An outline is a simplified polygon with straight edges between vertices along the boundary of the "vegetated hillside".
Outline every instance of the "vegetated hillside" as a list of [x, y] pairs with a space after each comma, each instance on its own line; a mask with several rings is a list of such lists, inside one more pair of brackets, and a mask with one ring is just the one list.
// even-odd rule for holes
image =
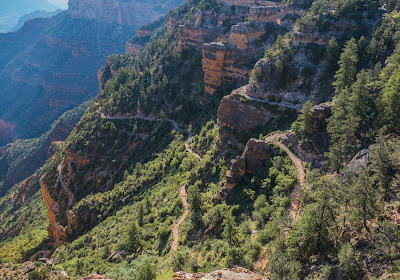
[[30, 253], [30, 249], [37, 249], [37, 246], [46, 246], [48, 221], [42, 194], [40, 190], [39, 179], [47, 169], [48, 163], [46, 164], [61, 147], [63, 142], [69, 135], [87, 108], [89, 101], [74, 109], [65, 113], [57, 120], [52, 124], [51, 129], [40, 137], [35, 139], [23, 140], [19, 140], [12, 144], [2, 147], [1, 166], [0, 174], [2, 179], [1, 183], [0, 214], [1, 225], [0, 230], [0, 259], [4, 261], [19, 261], [29, 257], [36, 252]]
[[[55, 250], [51, 257], [54, 269], [63, 271], [76, 278], [94, 273], [104, 274], [113, 279], [179, 279], [189, 274], [172, 274], [177, 271], [204, 272], [240, 265], [273, 279], [393, 279], [399, 276], [398, 227], [400, 201], [397, 196], [399, 180], [399, 85], [400, 49], [398, 39], [397, 2], [320, 0], [297, 3], [266, 3], [261, 1], [191, 0], [168, 14], [165, 25], [152, 30], [148, 43], [136, 56], [112, 56], [101, 74], [102, 90], [59, 151], [46, 166], [40, 183], [49, 219], [48, 234]], [[43, 249], [39, 246], [24, 255]], [[129, 42], [140, 41], [140, 34]]]
[[[97, 1], [86, 3], [90, 7], [90, 11], [84, 7], [77, 7], [72, 0], [69, 10], [46, 20], [35, 19], [19, 31], [14, 33], [1, 34], [0, 47], [2, 53], [0, 71], [0, 95], [1, 101], [0, 112], [2, 125], [5, 132], [0, 141], [1, 145], [11, 142], [16, 138], [36, 138], [49, 129], [50, 124], [64, 112], [73, 108], [92, 98], [98, 92], [98, 85], [97, 72], [104, 63], [106, 57], [114, 53], [124, 53], [126, 43], [136, 32], [137, 28], [156, 19], [181, 2], [179, 1], [162, 1], [158, 3], [143, 3], [139, 5], [134, 1], [106, 1], [108, 6], [113, 6], [115, 10], [104, 11], [106, 3]], [[105, 14], [109, 14], [108, 19], [101, 16]], [[146, 17], [140, 16], [147, 13]]]
[[72, 110], [65, 113], [53, 123], [49, 131], [40, 136], [39, 138], [23, 140], [17, 140], [15, 143], [9, 144], [1, 148], [0, 167], [1, 165], [0, 173], [1, 183], [0, 192], [0, 196], [4, 195], [8, 190], [12, 186], [31, 175], [34, 171], [42, 166], [52, 153], [53, 145], [63, 141], [69, 136], [76, 124], [80, 119], [87, 108], [90, 101], [88, 101]]

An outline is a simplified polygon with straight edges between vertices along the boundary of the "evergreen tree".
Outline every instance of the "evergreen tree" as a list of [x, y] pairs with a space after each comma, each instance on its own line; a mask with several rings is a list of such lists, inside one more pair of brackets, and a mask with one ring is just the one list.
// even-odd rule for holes
[[277, 248], [273, 254], [268, 265], [268, 268], [270, 272], [270, 276], [272, 280], [293, 280], [300, 279], [301, 266], [300, 262], [290, 259], [287, 253], [287, 251], [283, 242], [279, 242], [279, 244]]
[[370, 118], [369, 114], [371, 109], [370, 103], [372, 103], [370, 90], [369, 85], [371, 79], [370, 75], [363, 69], [357, 76], [355, 83], [351, 86], [351, 94], [350, 103], [354, 108], [354, 113], [359, 122], [359, 131], [364, 132], [370, 127]]
[[340, 56], [339, 65], [339, 69], [335, 75], [335, 80], [336, 80], [333, 84], [335, 88], [336, 93], [340, 93], [344, 89], [351, 86], [354, 82], [356, 77], [358, 60], [356, 39], [352, 38], [351, 40], [347, 41]]
[[143, 223], [144, 212], [142, 203], [138, 203], [138, 221], [140, 227], [141, 225], [142, 227]]
[[332, 37], [329, 42], [328, 44], [327, 51], [327, 57], [328, 65], [327, 67], [329, 72], [331, 73], [337, 69], [337, 63], [339, 59], [340, 51], [339, 46], [335, 37]]
[[382, 91], [381, 104], [380, 110], [381, 118], [386, 129], [390, 133], [400, 133], [400, 66], [393, 73], [387, 83], [386, 82]]
[[202, 183], [198, 181], [193, 185], [188, 188], [188, 200], [190, 207], [190, 215], [191, 221], [193, 226], [196, 227], [200, 226], [202, 222], [202, 200], [199, 185]]
[[348, 88], [345, 88], [341, 93], [336, 96], [332, 110], [332, 115], [328, 120], [327, 130], [330, 135], [330, 146], [328, 156], [328, 161], [332, 170], [339, 172], [343, 165], [349, 161], [354, 155], [358, 149], [357, 136], [357, 130], [359, 126], [359, 118], [356, 116], [355, 109], [352, 103]]
[[126, 238], [122, 244], [121, 249], [123, 249], [127, 251], [127, 252], [131, 254], [136, 253], [138, 252], [142, 245], [142, 238], [139, 230], [136, 224], [137, 223], [132, 223], [131, 227], [129, 229], [127, 238]]
[[313, 117], [313, 113], [312, 109], [313, 107], [311, 102], [307, 101], [304, 105], [297, 120], [293, 123], [293, 130], [294, 134], [306, 144], [307, 140], [309, 140], [308, 137], [311, 133], [312, 131]]
[[373, 183], [370, 172], [364, 171], [359, 177], [354, 184], [350, 186], [351, 190], [350, 191], [350, 203], [352, 207], [351, 212], [354, 223], [357, 224], [361, 221], [363, 227], [369, 232], [370, 232], [367, 221], [374, 218], [378, 214], [382, 211], [382, 204], [381, 193], [379, 189]]
[[147, 263], [148, 264], [145, 264], [139, 268], [137, 278], [139, 280], [152, 280], [156, 279], [156, 273], [153, 266], [151, 264]]
[[225, 219], [224, 222], [224, 224], [225, 228], [223, 233], [223, 237], [227, 240], [230, 247], [231, 248], [238, 245], [238, 239], [237, 237], [238, 233], [237, 226], [235, 222], [234, 217], [230, 214], [228, 214]]

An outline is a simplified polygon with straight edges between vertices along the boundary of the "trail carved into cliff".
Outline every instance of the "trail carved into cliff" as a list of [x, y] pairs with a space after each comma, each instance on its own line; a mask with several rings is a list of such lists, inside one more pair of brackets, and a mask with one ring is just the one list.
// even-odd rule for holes
[[242, 87], [237, 90], [233, 92], [236, 94], [241, 95], [246, 98], [251, 100], [254, 101], [262, 103], [267, 103], [269, 104], [296, 110], [300, 112], [301, 108], [296, 106], [283, 103], [275, 102], [273, 102], [258, 98], [251, 96], [250, 96], [246, 93], [247, 91], [247, 86], [244, 86]]
[[[201, 161], [203, 157], [199, 154], [192, 150], [189, 145], [193, 135], [188, 129], [189, 128], [181, 129], [176, 121], [171, 119], [167, 119], [174, 127], [174, 129], [178, 130], [182, 130], [188, 133], [188, 138], [185, 143], [185, 148], [187, 152], [193, 155]], [[159, 121], [162, 119], [155, 117], [150, 117], [141, 115], [129, 116], [110, 116], [103, 113], [101, 113], [101, 117], [104, 119], [115, 120], [125, 120], [138, 119], [150, 121]]]
[[300, 209], [299, 195], [299, 191], [305, 186], [306, 180], [306, 173], [303, 161], [298, 157], [286, 146], [282, 143], [281, 138], [288, 134], [285, 132], [280, 132], [272, 134], [265, 139], [267, 143], [272, 143], [277, 145], [286, 152], [293, 163], [295, 167], [297, 174], [298, 179], [298, 183], [293, 190], [291, 194], [289, 213], [292, 219], [298, 216]]
[[180, 219], [178, 221], [173, 227], [172, 230], [173, 236], [173, 240], [171, 246], [171, 250], [177, 250], [179, 245], [180, 231], [180, 226], [185, 220], [189, 213], [189, 207], [187, 189], [187, 184], [186, 184], [181, 187], [179, 192], [179, 196], [182, 200], [182, 201], [184, 208], [184, 212]]

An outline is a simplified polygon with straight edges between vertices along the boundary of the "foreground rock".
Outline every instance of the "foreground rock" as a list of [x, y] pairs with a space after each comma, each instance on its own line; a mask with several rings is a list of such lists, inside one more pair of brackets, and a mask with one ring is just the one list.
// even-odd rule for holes
[[218, 270], [207, 274], [201, 273], [194, 273], [194, 274], [182, 272], [178, 272], [174, 273], [174, 277], [168, 280], [195, 280], [199, 279], [204, 280], [220, 279], [225, 280], [268, 280], [269, 278], [264, 277], [260, 275], [256, 274], [245, 268], [236, 266], [230, 270], [228, 269]]

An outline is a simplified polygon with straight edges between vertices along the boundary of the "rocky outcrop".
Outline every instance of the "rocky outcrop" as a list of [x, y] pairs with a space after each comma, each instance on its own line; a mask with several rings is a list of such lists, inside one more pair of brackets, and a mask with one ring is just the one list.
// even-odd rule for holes
[[59, 213], [60, 209], [60, 205], [52, 199], [49, 191], [49, 187], [42, 179], [40, 182], [41, 190], [46, 208], [47, 208], [48, 214], [49, 223], [48, 232], [49, 237], [55, 241], [55, 246], [57, 247], [63, 242], [67, 241], [67, 236], [66, 232], [63, 227], [58, 223], [56, 218]]
[[329, 37], [323, 36], [316, 32], [312, 33], [300, 32], [296, 32], [294, 33], [293, 34], [293, 40], [298, 43], [305, 44], [313, 43], [316, 44], [323, 45], [327, 45], [329, 42]]
[[292, 8], [283, 7], [277, 6], [259, 6], [257, 7], [251, 7], [250, 9], [249, 16], [249, 20], [264, 22], [275, 22], [279, 24], [280, 24], [283, 18], [287, 15], [293, 14], [302, 15], [306, 12], [303, 10]]
[[273, 114], [272, 114], [263, 107], [247, 104], [238, 100], [241, 97], [237, 95], [230, 95], [223, 98], [218, 109], [218, 123], [222, 126], [231, 128], [240, 131], [247, 131], [253, 128], [258, 126], [263, 125], [273, 118]]
[[273, 147], [269, 142], [262, 140], [258, 140], [253, 138], [248, 141], [243, 153], [242, 156], [238, 156], [231, 161], [231, 166], [226, 175], [226, 181], [221, 191], [213, 197], [212, 201], [214, 205], [219, 203], [224, 200], [228, 193], [241, 181], [243, 177], [246, 173], [250, 173], [255, 174], [258, 170], [265, 162], [266, 159], [272, 156], [274, 152]]
[[189, 47], [200, 49], [205, 42], [209, 42], [215, 40], [219, 34], [217, 30], [211, 29], [207, 29], [199, 27], [179, 25], [178, 28], [178, 51], [181, 51], [186, 48]]
[[152, 31], [151, 30], [143, 29], [138, 29], [136, 35], [139, 38], [148, 37], [152, 35]]
[[245, 84], [248, 80], [250, 69], [249, 64], [259, 52], [260, 49], [255, 47], [255, 42], [266, 33], [263, 25], [256, 25], [250, 28], [247, 24], [238, 24], [232, 26], [229, 33], [228, 43], [214, 42], [204, 44], [202, 48], [203, 58], [202, 64], [203, 64], [205, 91], [208, 94], [212, 94], [222, 86], [224, 86], [235, 83], [240, 83]]
[[197, 273], [175, 272], [172, 279], [171, 277], [169, 280], [189, 280], [208, 279], [212, 279], [231, 280], [235, 279], [236, 280], [268, 280], [268, 278], [262, 276], [254, 273], [246, 268], [236, 266], [231, 269], [223, 269], [208, 273]]
[[167, 15], [167, 32], [170, 34], [172, 34], [176, 26], [177, 19], [177, 15], [174, 12], [170, 11], [169, 11]]
[[129, 55], [133, 54], [136, 55], [139, 53], [142, 47], [141, 45], [135, 44], [128, 41], [126, 44], [126, 48], [125, 53]]
[[69, 3], [68, 15], [73, 18], [94, 20], [105, 23], [115, 23], [123, 25], [138, 26], [142, 26], [155, 20], [168, 10], [175, 7], [173, 1], [167, 1], [163, 0], [155, 2], [133, 0], [127, 1], [105, 0], [97, 1], [99, 0], [70, 0]]
[[[202, 49], [203, 57], [202, 63], [204, 72], [205, 92], [208, 94], [212, 94], [223, 85], [227, 85], [240, 82], [245, 83], [248, 78], [248, 75], [251, 69], [246, 65], [251, 59], [251, 52], [247, 51], [247, 49], [239, 49], [235, 46], [230, 44], [225, 44], [213, 42], [214, 43], [204, 44]], [[247, 45], [246, 40], [241, 40], [236, 37], [235, 39], [231, 39], [231, 43], [235, 40], [241, 46]]]

